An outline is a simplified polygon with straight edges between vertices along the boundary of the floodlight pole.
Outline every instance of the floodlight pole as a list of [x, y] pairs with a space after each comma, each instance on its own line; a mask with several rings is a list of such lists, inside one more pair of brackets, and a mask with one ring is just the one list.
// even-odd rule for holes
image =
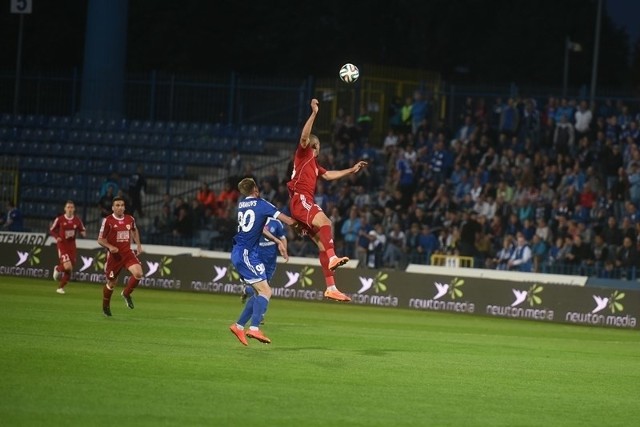
[[21, 70], [22, 56], [23, 36], [24, 18], [24, 14], [19, 14], [19, 26], [17, 47], [16, 64], [16, 68], [14, 88], [13, 114], [16, 115], [18, 114], [19, 100], [20, 90]]
[[564, 48], [564, 63], [563, 84], [562, 97], [566, 99], [568, 82], [569, 66], [569, 39], [568, 35], [565, 39]]
[[596, 23], [595, 32], [595, 39], [593, 57], [592, 71], [590, 93], [590, 107], [593, 112], [595, 105], [595, 95], [597, 80], [598, 63], [599, 57], [600, 38], [601, 26], [602, 4], [602, 0], [598, 0]]

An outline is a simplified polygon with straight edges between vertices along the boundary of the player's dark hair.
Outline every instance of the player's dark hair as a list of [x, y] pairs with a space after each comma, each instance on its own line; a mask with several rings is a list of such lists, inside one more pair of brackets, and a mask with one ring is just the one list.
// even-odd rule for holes
[[124, 198], [119, 196], [112, 198], [112, 206], [115, 202], [120, 201], [122, 201], [126, 206], [126, 202]]
[[65, 205], [67, 204], [71, 204], [75, 206], [75, 204], [73, 200], [68, 199], [67, 201], [66, 199]]

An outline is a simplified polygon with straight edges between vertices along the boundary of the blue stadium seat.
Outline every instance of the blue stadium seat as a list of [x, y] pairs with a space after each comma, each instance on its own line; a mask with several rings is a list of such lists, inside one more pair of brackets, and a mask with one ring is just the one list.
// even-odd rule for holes
[[159, 121], [157, 122], [155, 122], [152, 127], [152, 131], [158, 133], [162, 133], [166, 131], [166, 126], [165, 122]]
[[148, 146], [149, 144], [149, 136], [150, 135], [142, 133], [144, 134], [138, 134], [137, 145], [142, 146]]
[[130, 122], [129, 129], [132, 132], [138, 132], [142, 130], [142, 122], [138, 120], [135, 120]]
[[200, 133], [200, 124], [195, 122], [189, 125], [189, 131], [190, 133], [195, 135]]
[[253, 154], [257, 154], [264, 153], [265, 146], [264, 144], [264, 140], [260, 139], [247, 138], [242, 141], [241, 150], [243, 152]]
[[184, 134], [189, 132], [189, 123], [187, 122], [181, 122], [177, 123], [175, 131], [179, 134]]
[[15, 128], [7, 127], [1, 127], [0, 130], [0, 141], [15, 140], [17, 136], [17, 133]]
[[97, 121], [94, 119], [90, 117], [88, 117], [83, 119], [82, 122], [82, 128], [86, 130], [94, 130], [96, 126]]
[[175, 164], [171, 165], [171, 173], [172, 177], [177, 178], [181, 178], [185, 176], [186, 174], [186, 168], [184, 164]]
[[83, 120], [81, 117], [74, 117], [71, 121], [70, 126], [71, 128], [80, 130], [83, 126], [84, 121]]
[[0, 126], [9, 126], [13, 125], [13, 121], [12, 116], [11, 114], [4, 114], [0, 115]]
[[18, 153], [17, 148], [18, 144], [14, 141], [6, 141], [1, 138], [0, 139], [0, 153], [5, 154], [13, 155]]
[[39, 127], [43, 127], [45, 124], [45, 116], [39, 115], [27, 115], [25, 118], [24, 125], [30, 127], [34, 128]]

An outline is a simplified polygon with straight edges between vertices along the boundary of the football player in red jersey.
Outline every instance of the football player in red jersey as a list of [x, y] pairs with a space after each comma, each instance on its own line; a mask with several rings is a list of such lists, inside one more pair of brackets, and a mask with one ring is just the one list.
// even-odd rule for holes
[[339, 257], [335, 254], [331, 220], [315, 202], [315, 192], [318, 176], [327, 181], [336, 180], [358, 172], [368, 164], [363, 161], [358, 161], [350, 168], [342, 170], [327, 170], [317, 163], [317, 159], [320, 149], [320, 139], [311, 133], [314, 121], [319, 109], [317, 99], [311, 99], [311, 105], [312, 112], [304, 126], [301, 135], [294, 157], [294, 166], [290, 181], [287, 184], [290, 196], [290, 207], [291, 217], [300, 222], [302, 227], [316, 244], [319, 250], [319, 258], [327, 288], [324, 294], [325, 298], [340, 301], [349, 302], [350, 298], [338, 290], [335, 284], [334, 270], [349, 261], [349, 257]]
[[[126, 268], [131, 274], [124, 289], [121, 294], [128, 308], [133, 309], [134, 307], [131, 294], [143, 276], [142, 266], [137, 256], [143, 252], [141, 241], [134, 217], [125, 213], [125, 200], [120, 197], [115, 197], [112, 202], [112, 214], [103, 219], [97, 241], [102, 246], [108, 250], [105, 266], [105, 271], [107, 282], [103, 289], [103, 313], [107, 316], [111, 316], [110, 303], [113, 290], [117, 283], [117, 279], [122, 268]], [[138, 246], [135, 253], [131, 248], [131, 240]]]
[[64, 288], [70, 279], [73, 267], [75, 265], [77, 256], [76, 247], [76, 238], [79, 233], [82, 237], [86, 237], [86, 230], [81, 219], [75, 215], [75, 203], [71, 200], [67, 200], [64, 207], [64, 214], [55, 218], [49, 230], [50, 235], [56, 240], [59, 262], [53, 269], [53, 279], [58, 282], [57, 294], [65, 294]]

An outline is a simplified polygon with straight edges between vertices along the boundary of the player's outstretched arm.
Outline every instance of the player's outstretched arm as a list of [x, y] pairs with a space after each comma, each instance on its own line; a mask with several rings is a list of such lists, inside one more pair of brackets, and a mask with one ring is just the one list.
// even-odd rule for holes
[[322, 178], [328, 181], [336, 180], [344, 177], [359, 172], [363, 168], [367, 166], [367, 162], [363, 161], [359, 161], [350, 168], [336, 171], [336, 170], [327, 171], [326, 173], [322, 175]]
[[312, 99], [310, 104], [312, 111], [302, 130], [300, 141], [300, 145], [305, 149], [309, 144], [309, 140], [315, 119], [319, 109], [318, 105], [319, 103], [317, 99]]

